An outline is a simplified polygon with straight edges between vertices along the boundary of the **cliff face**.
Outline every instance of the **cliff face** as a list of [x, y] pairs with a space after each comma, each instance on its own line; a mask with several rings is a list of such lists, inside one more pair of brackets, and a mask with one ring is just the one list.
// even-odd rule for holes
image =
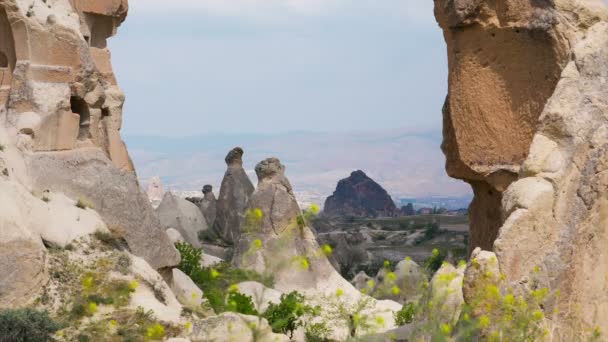
[[377, 183], [367, 176], [364, 172], [359, 170], [352, 173], [348, 178], [340, 180], [333, 195], [327, 198], [324, 208], [324, 214], [331, 216], [349, 216], [366, 217], [389, 216], [395, 216], [398, 212], [393, 200], [386, 191]]
[[[601, 1], [525, 1], [435, 0], [435, 14], [446, 38], [449, 60], [449, 91], [444, 108], [444, 149], [448, 173], [471, 184], [476, 195], [470, 209], [471, 227], [470, 249], [477, 247], [496, 252], [502, 272], [506, 275], [508, 285], [522, 291], [529, 290], [532, 270], [540, 270], [541, 285], [562, 294], [546, 311], [547, 316], [555, 316], [556, 336], [565, 341], [597, 326], [608, 326], [608, 301], [601, 289], [608, 285], [605, 275], [608, 270], [605, 248], [608, 239], [605, 190], [608, 185], [604, 176], [608, 126], [608, 90], [606, 86], [608, 51], [608, 12]], [[554, 308], [558, 314], [550, 314]]]
[[107, 39], [114, 35], [127, 14], [128, 4], [126, 0], [67, 0], [45, 1], [0, 0], [0, 127], [0, 141], [5, 151], [1, 159], [8, 167], [5, 181], [19, 184], [24, 190], [37, 194], [47, 191], [63, 193], [73, 199], [84, 199], [97, 210], [109, 228], [126, 239], [132, 252], [143, 257], [156, 269], [179, 263], [179, 255], [169, 241], [147, 200], [141, 191], [129, 156], [120, 134], [124, 96], [117, 84], [111, 65]]

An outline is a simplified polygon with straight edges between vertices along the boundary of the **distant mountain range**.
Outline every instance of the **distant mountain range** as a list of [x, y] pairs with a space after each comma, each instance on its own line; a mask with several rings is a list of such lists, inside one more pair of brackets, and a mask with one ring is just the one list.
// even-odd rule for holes
[[225, 170], [224, 156], [232, 147], [241, 146], [245, 151], [244, 161], [246, 169], [255, 185], [256, 181], [253, 169], [256, 163], [268, 157], [278, 157], [287, 167], [287, 174], [301, 203], [323, 203], [326, 197], [332, 194], [339, 180], [348, 177], [353, 170], [362, 169], [372, 178], [384, 187], [398, 203], [402, 199], [437, 198], [470, 198], [470, 188], [463, 182], [449, 178], [444, 172], [444, 156], [440, 150], [441, 136], [434, 132], [422, 132], [402, 129], [387, 131], [335, 133], [292, 132], [277, 134], [213, 134], [185, 137], [126, 136], [125, 139], [143, 185], [151, 176], [160, 176], [166, 188], [177, 191], [197, 191], [207, 184], [211, 184], [217, 192]]

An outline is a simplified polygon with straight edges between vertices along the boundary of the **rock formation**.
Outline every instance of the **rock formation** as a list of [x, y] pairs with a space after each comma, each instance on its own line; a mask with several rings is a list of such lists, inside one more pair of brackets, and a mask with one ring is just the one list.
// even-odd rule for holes
[[244, 151], [238, 147], [230, 151], [225, 158], [227, 169], [222, 182], [219, 197], [217, 201], [217, 207], [216, 216], [213, 227], [215, 231], [226, 243], [233, 244], [238, 242], [240, 228], [244, 221], [245, 213], [248, 201], [254, 190], [254, 187], [242, 166], [243, 164], [242, 158]]
[[[336, 291], [343, 293], [344, 300], [351, 303], [359, 301], [363, 295], [341, 276], [333, 267], [319, 246], [298, 205], [289, 180], [284, 176], [285, 168], [277, 158], [270, 158], [258, 163], [255, 169], [258, 179], [258, 186], [250, 198], [246, 221], [241, 228], [241, 236], [236, 248], [233, 263], [242, 268], [254, 270], [262, 274], [273, 275], [275, 282], [275, 289], [284, 293], [298, 291], [309, 296], [317, 303], [321, 304], [326, 295], [335, 298]], [[391, 324], [392, 310], [401, 308], [397, 303], [390, 301], [375, 301], [371, 300], [371, 311], [387, 317], [387, 330]], [[336, 331], [337, 336], [344, 332]]]
[[165, 193], [160, 177], [152, 177], [148, 182], [147, 190], [146, 193], [150, 202], [155, 210], [159, 206], [165, 194]]
[[207, 223], [211, 226], [213, 226], [216, 218], [217, 208], [217, 200], [213, 192], [213, 187], [210, 185], [205, 185], [202, 190], [204, 196], [203, 197], [198, 204], [199, 208], [205, 217]]
[[448, 45], [449, 67], [449, 92], [444, 109], [444, 149], [449, 175], [470, 182], [476, 195], [470, 209], [471, 231], [470, 249], [477, 247], [495, 251], [500, 269], [506, 277], [506, 284], [522, 294], [541, 286], [562, 294], [543, 308], [546, 315], [552, 317], [551, 331], [554, 339], [566, 341], [580, 338], [596, 327], [608, 327], [608, 298], [605, 289], [608, 285], [605, 247], [608, 242], [607, 200], [605, 194], [608, 183], [605, 176], [608, 157], [608, 82], [608, 11], [601, 1], [587, 0], [565, 1], [457, 1], [437, 0], [435, 4], [435, 13]]
[[196, 248], [202, 247], [198, 237], [200, 231], [208, 230], [208, 226], [204, 217], [197, 206], [185, 199], [181, 198], [168, 191], [164, 196], [162, 202], [156, 210], [156, 213], [161, 223], [162, 227], [166, 230], [170, 228], [176, 229], [187, 242]]
[[332, 216], [379, 217], [391, 217], [397, 215], [398, 211], [393, 200], [386, 191], [377, 183], [370, 178], [362, 171], [358, 170], [351, 173], [348, 178], [340, 180], [333, 195], [327, 198], [324, 208], [324, 214]]
[[47, 251], [44, 244], [62, 247], [74, 240], [98, 230], [106, 234], [108, 229], [126, 240], [132, 253], [142, 257], [155, 268], [173, 266], [179, 262], [179, 255], [170, 242], [139, 186], [131, 161], [120, 135], [124, 97], [116, 82], [112, 69], [106, 40], [112, 36], [127, 14], [127, 0], [105, 1], [42, 1], [0, 0], [0, 185], [2, 194], [10, 198], [0, 198], [2, 209], [0, 217], [0, 274], [5, 275], [0, 282], [0, 307], [26, 305], [47, 280]]

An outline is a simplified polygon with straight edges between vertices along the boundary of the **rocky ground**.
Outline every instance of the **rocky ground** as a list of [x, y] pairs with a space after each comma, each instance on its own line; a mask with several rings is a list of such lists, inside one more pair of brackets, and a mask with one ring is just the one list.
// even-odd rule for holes
[[324, 216], [319, 217], [311, 222], [317, 233], [317, 238], [320, 244], [326, 244], [332, 247], [334, 251], [332, 258], [341, 274], [349, 279], [361, 271], [365, 272], [370, 275], [375, 275], [382, 266], [386, 260], [395, 264], [407, 257], [421, 264], [432, 254], [433, 249], [439, 249], [452, 262], [467, 259], [468, 221], [467, 216], [453, 216], [430, 215], [393, 218], [331, 218]]

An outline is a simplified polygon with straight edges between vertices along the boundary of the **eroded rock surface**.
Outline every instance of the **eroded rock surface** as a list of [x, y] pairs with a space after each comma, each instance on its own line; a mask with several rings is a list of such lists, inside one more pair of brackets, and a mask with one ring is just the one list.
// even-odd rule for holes
[[213, 227], [216, 232], [226, 243], [233, 244], [239, 241], [240, 228], [244, 221], [248, 201], [254, 190], [254, 187], [243, 168], [243, 164], [242, 157], [244, 153], [242, 149], [237, 147], [230, 151], [225, 158], [227, 169], [222, 182], [219, 197], [217, 201], [217, 207], [216, 216]]
[[587, 335], [596, 327], [608, 326], [608, 299], [606, 294], [608, 266], [604, 247], [608, 244], [608, 202], [605, 195], [608, 184], [605, 174], [608, 157], [608, 85], [608, 11], [602, 1], [589, 0], [567, 1], [439, 1], [435, 1], [435, 12], [446, 38], [450, 67], [449, 93], [444, 110], [444, 150], [449, 174], [471, 183], [475, 192], [475, 199], [470, 209], [471, 225], [471, 249], [478, 247], [495, 251], [498, 263], [495, 268], [503, 272], [507, 287], [524, 294], [540, 287], [560, 295], [542, 308], [551, 319], [552, 337], [557, 340], [574, 340]]
[[164, 229], [175, 228], [187, 242], [196, 248], [202, 247], [198, 237], [200, 232], [208, 229], [207, 222], [197, 206], [185, 199], [181, 198], [170, 192], [166, 192], [160, 205], [155, 211]]
[[143, 257], [156, 268], [176, 265], [180, 257], [166, 236], [138, 184], [130, 158], [120, 135], [124, 95], [118, 86], [111, 65], [107, 39], [114, 35], [126, 16], [128, 9], [127, 0], [73, 0], [43, 1], [1, 0], [0, 5], [0, 123], [3, 128], [0, 139], [13, 153], [13, 159], [22, 159], [13, 179], [31, 191], [41, 193], [50, 190], [54, 193], [64, 193], [74, 201], [81, 199], [91, 202], [109, 228], [122, 233], [134, 253]]

